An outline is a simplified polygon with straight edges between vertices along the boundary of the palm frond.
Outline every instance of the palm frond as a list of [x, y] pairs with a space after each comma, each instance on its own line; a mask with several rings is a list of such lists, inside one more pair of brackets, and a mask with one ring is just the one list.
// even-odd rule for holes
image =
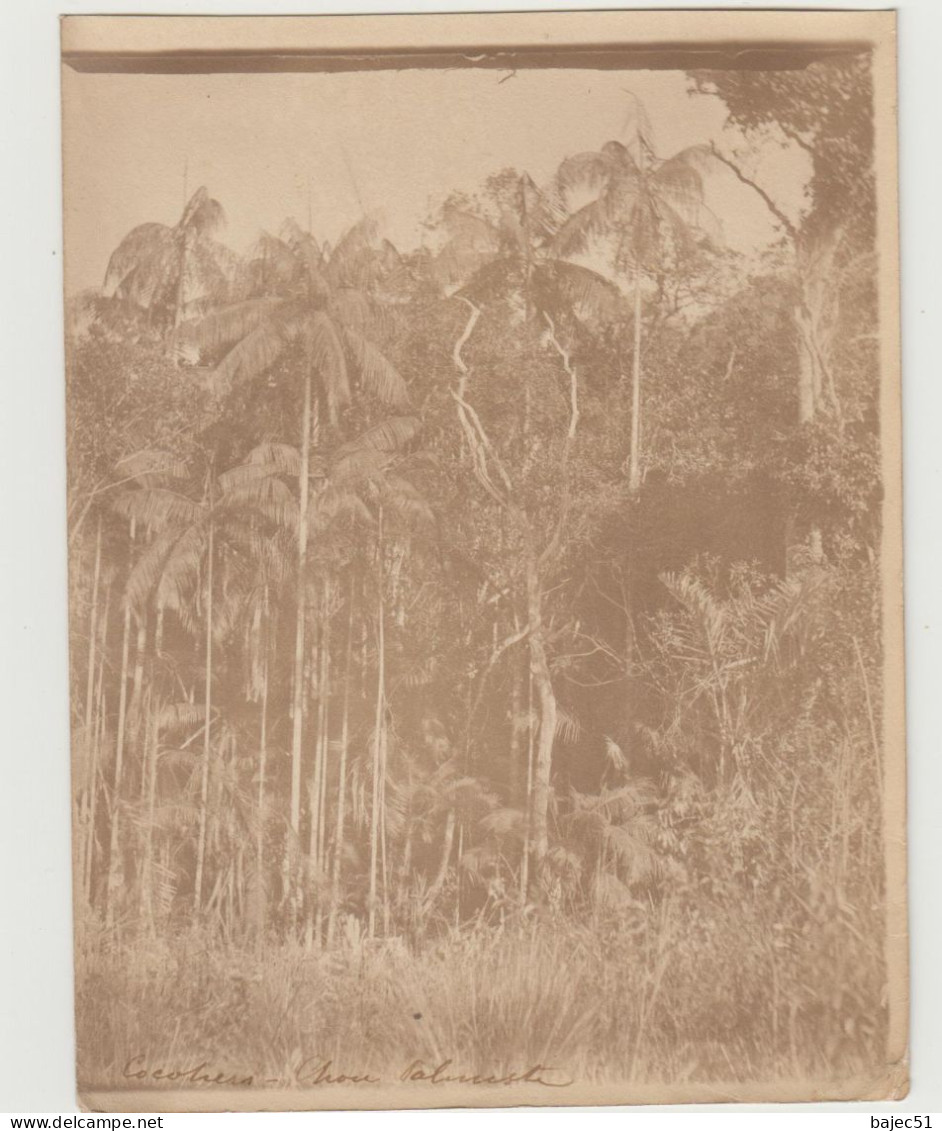
[[701, 171], [711, 159], [711, 149], [705, 145], [695, 145], [684, 149], [659, 164], [651, 176], [651, 181], [660, 194], [694, 207], [702, 202], [704, 194], [704, 186]]
[[487, 833], [499, 836], [505, 836], [512, 833], [520, 835], [526, 830], [527, 818], [525, 811], [511, 807], [502, 807], [485, 814], [480, 823], [482, 829]]
[[562, 162], [557, 172], [557, 181], [562, 190], [566, 191], [581, 188], [593, 191], [605, 185], [612, 173], [612, 157], [604, 152], [591, 151], [570, 156]]
[[385, 307], [368, 293], [360, 289], [351, 287], [341, 287], [334, 290], [330, 298], [330, 312], [344, 326], [363, 335], [382, 334], [388, 331], [390, 324], [390, 317]]
[[341, 456], [337, 457], [330, 470], [330, 483], [345, 487], [381, 476], [387, 469], [391, 461], [390, 452], [367, 447], [351, 447]]
[[355, 362], [361, 384], [384, 404], [396, 408], [404, 408], [409, 406], [408, 389], [404, 380], [395, 367], [385, 356], [379, 348], [361, 334], [347, 327], [344, 332], [344, 340]]
[[193, 345], [202, 350], [213, 352], [241, 342], [255, 331], [270, 325], [274, 313], [279, 309], [282, 300], [268, 296], [249, 299], [212, 311], [198, 321], [185, 323], [179, 331], [179, 337], [184, 343]]
[[553, 240], [553, 249], [559, 256], [586, 251], [594, 239], [605, 233], [608, 227], [608, 219], [604, 197], [584, 205], [569, 217], [560, 227]]
[[115, 475], [121, 479], [133, 478], [143, 486], [157, 486], [162, 478], [184, 479], [188, 473], [186, 462], [167, 452], [154, 449], [141, 449], [120, 458], [115, 465]]
[[657, 831], [656, 822], [650, 818], [636, 818], [629, 826], [609, 825], [603, 829], [602, 834], [607, 847], [627, 873], [629, 883], [642, 883], [658, 875], [662, 867], [662, 861], [653, 846]]
[[434, 513], [423, 496], [413, 484], [403, 477], [387, 473], [378, 483], [379, 493], [384, 503], [408, 522], [430, 523], [434, 522]]
[[561, 707], [557, 707], [557, 715], [555, 733], [556, 737], [566, 744], [571, 744], [578, 740], [581, 730], [581, 725], [575, 716]]
[[279, 472], [295, 478], [300, 474], [301, 463], [300, 454], [294, 446], [278, 442], [264, 442], [251, 450], [246, 458], [246, 463], [262, 465], [266, 467], [276, 467]]
[[[185, 625], [194, 618], [196, 610], [192, 597], [200, 576], [200, 570], [207, 544], [207, 530], [202, 526], [193, 525], [184, 529], [172, 544], [166, 556], [157, 582], [156, 595], [158, 603], [165, 607], [176, 611]], [[128, 586], [130, 592], [132, 582], [136, 580], [136, 569]]]
[[267, 372], [283, 353], [286, 346], [286, 338], [277, 325], [269, 322], [261, 324], [234, 345], [217, 365], [211, 377], [219, 390], [229, 389], [234, 382], [250, 380]]
[[330, 405], [334, 407], [347, 403], [350, 398], [350, 389], [348, 369], [342, 341], [336, 325], [326, 313], [318, 310], [310, 314], [304, 321], [301, 333], [304, 347], [312, 363], [316, 368]]
[[540, 266], [538, 274], [547, 276], [553, 286], [565, 300], [565, 305], [579, 317], [597, 319], [613, 319], [621, 307], [622, 296], [615, 283], [601, 274], [583, 266], [561, 259], [557, 259]]
[[296, 529], [298, 506], [293, 493], [282, 480], [273, 475], [263, 475], [252, 480], [230, 485], [220, 505], [220, 510], [234, 514], [243, 514], [249, 511], [254, 511], [263, 517], [291, 530]]
[[337, 450], [337, 459], [343, 459], [356, 451], [364, 448], [382, 452], [393, 452], [401, 449], [417, 435], [421, 427], [420, 417], [413, 415], [400, 415], [383, 419]]
[[225, 225], [225, 213], [220, 203], [209, 195], [205, 186], [201, 186], [193, 194], [185, 207], [183, 214], [178, 226], [182, 230], [192, 230], [202, 235], [213, 235]]
[[347, 516], [368, 526], [374, 526], [374, 519], [369, 509], [355, 489], [342, 483], [330, 483], [326, 488], [317, 494], [311, 503], [311, 519], [316, 529], [324, 529], [338, 516]]
[[126, 598], [132, 607], [141, 608], [148, 602], [158, 584], [168, 557], [179, 537], [179, 529], [170, 529], [159, 533], [140, 553], [130, 573], [126, 588]]
[[113, 510], [127, 519], [133, 519], [144, 527], [154, 530], [160, 530], [170, 524], [179, 525], [197, 522], [204, 512], [201, 505], [168, 489], [156, 487], [121, 492], [113, 499]]
[[102, 297], [109, 298], [119, 293], [143, 306], [147, 305], [147, 299], [152, 296], [154, 288], [159, 284], [159, 272], [151, 270], [139, 278], [135, 287], [129, 288], [128, 283], [132, 275], [140, 270], [142, 264], [156, 262], [174, 251], [173, 231], [164, 224], [149, 222], [133, 228], [122, 240], [109, 259], [102, 288]]
[[202, 722], [205, 716], [204, 704], [198, 703], [191, 703], [187, 701], [168, 703], [161, 704], [155, 713], [155, 723], [162, 730], [170, 730], [178, 728], [190, 728]]

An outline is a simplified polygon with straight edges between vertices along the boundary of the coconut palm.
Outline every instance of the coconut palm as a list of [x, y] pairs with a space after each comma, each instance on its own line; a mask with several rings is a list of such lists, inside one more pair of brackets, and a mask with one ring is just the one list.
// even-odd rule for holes
[[224, 212], [218, 201], [210, 197], [205, 187], [200, 187], [189, 200], [178, 223], [172, 227], [154, 222], [138, 225], [127, 234], [109, 259], [102, 290], [102, 298], [115, 299], [135, 313], [144, 316], [149, 327], [161, 333], [176, 329], [184, 320], [225, 299], [237, 262], [237, 255], [214, 238], [226, 222]]
[[554, 245], [567, 218], [557, 194], [541, 190], [525, 172], [495, 186], [497, 215], [488, 217], [455, 207], [445, 208], [442, 219], [449, 237], [434, 260], [433, 273], [446, 290], [475, 303], [486, 303], [499, 297], [514, 300], [541, 336], [546, 330], [546, 316], [575, 315], [590, 319], [614, 315], [619, 292], [612, 282], [597, 272], [563, 257]]
[[688, 255], [714, 225], [705, 203], [702, 170], [711, 157], [709, 147], [695, 144], [663, 160], [656, 154], [651, 128], [640, 102], [636, 101], [629, 119], [634, 131], [627, 144], [610, 140], [597, 152], [587, 152], [565, 159], [557, 173], [557, 185], [564, 201], [581, 189], [597, 194], [562, 223], [553, 243], [559, 255], [586, 252], [597, 239], [608, 240], [614, 271], [631, 276], [633, 294], [632, 415], [629, 466], [629, 488], [637, 492], [641, 482], [641, 393], [642, 291], [644, 278], [656, 274], [666, 250], [671, 249], [681, 256]]

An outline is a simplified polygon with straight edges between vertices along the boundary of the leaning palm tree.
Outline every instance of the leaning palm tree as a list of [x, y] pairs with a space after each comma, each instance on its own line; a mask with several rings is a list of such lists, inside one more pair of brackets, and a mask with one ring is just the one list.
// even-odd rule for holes
[[406, 384], [375, 342], [383, 322], [383, 308], [374, 296], [376, 288], [397, 257], [389, 244], [377, 240], [375, 223], [366, 219], [346, 233], [329, 254], [291, 219], [283, 227], [280, 237], [264, 234], [244, 268], [240, 282], [241, 300], [214, 312], [186, 328], [186, 334], [199, 348], [221, 356], [214, 373], [219, 391], [268, 373], [293, 348], [300, 348], [302, 400], [298, 478], [299, 508], [297, 575], [298, 602], [294, 659], [290, 825], [292, 843], [298, 840], [301, 805], [301, 764], [304, 718], [305, 603], [309, 522], [312, 430], [318, 426], [320, 404], [325, 405], [331, 425], [337, 424], [339, 409], [351, 400], [351, 375], [358, 379], [361, 387], [389, 406], [404, 407], [409, 403]]
[[627, 143], [608, 141], [599, 152], [587, 152], [565, 159], [557, 173], [557, 186], [564, 201], [581, 189], [596, 193], [593, 199], [574, 212], [556, 234], [554, 245], [560, 256], [587, 251], [597, 239], [608, 241], [614, 271], [630, 276], [633, 293], [632, 409], [629, 466], [629, 490], [636, 492], [641, 483], [641, 395], [642, 289], [645, 276], [655, 275], [666, 250], [672, 249], [681, 255], [689, 254], [711, 226], [711, 215], [704, 203], [704, 187], [701, 170], [710, 159], [709, 147], [695, 144], [663, 160], [655, 152], [652, 132], [641, 103], [636, 100], [628, 122], [633, 131]]
[[225, 223], [224, 211], [218, 201], [210, 197], [205, 187], [200, 187], [189, 200], [178, 223], [172, 227], [154, 221], [139, 225], [128, 233], [110, 257], [102, 289], [102, 298], [116, 299], [133, 313], [144, 317], [149, 327], [161, 333], [176, 329], [182, 322], [224, 299], [237, 264], [237, 255], [214, 238]]

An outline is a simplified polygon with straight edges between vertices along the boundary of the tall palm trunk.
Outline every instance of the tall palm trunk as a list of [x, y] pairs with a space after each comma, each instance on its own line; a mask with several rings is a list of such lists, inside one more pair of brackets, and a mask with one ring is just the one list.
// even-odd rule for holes
[[629, 490], [634, 493], [639, 490], [641, 483], [640, 460], [641, 438], [641, 344], [642, 326], [641, 273], [640, 264], [636, 264], [634, 270], [634, 297], [632, 383], [631, 443], [629, 462]]
[[[127, 693], [131, 616], [130, 601], [125, 596], [120, 677], [119, 698], [114, 771], [112, 785], [111, 823], [108, 859], [108, 876], [106, 892], [106, 925], [110, 927], [114, 922], [114, 907], [121, 881], [120, 816], [121, 812], [125, 734], [127, 715]], [[130, 546], [134, 543], [136, 526], [133, 518], [130, 524]]]
[[[305, 648], [306, 586], [306, 567], [307, 555], [312, 376], [309, 366], [305, 374], [303, 407], [301, 429], [301, 456], [299, 476], [299, 510], [296, 632], [293, 677], [290, 817], [289, 840], [289, 859], [296, 859], [300, 833], [301, 775], [305, 690], [304, 670]], [[288, 883], [294, 885], [293, 867], [289, 866]]]
[[511, 805], [517, 804], [521, 791], [523, 735], [525, 724], [523, 705], [524, 668], [515, 649], [511, 656], [511, 721], [508, 776], [508, 796]]
[[370, 937], [374, 936], [377, 901], [377, 883], [380, 854], [379, 840], [383, 823], [381, 811], [384, 791], [384, 760], [385, 670], [384, 603], [383, 584], [383, 511], [380, 505], [378, 521], [377, 565], [378, 599], [377, 648], [377, 684], [373, 744], [371, 810], [368, 931]]
[[557, 722], [557, 703], [553, 689], [545, 645], [545, 633], [542, 621], [542, 595], [537, 561], [534, 553], [528, 549], [526, 568], [530, 662], [532, 676], [540, 707], [540, 716], [534, 763], [531, 819], [532, 855], [531, 885], [539, 882], [542, 865], [548, 849], [548, 816], [553, 747]]
[[212, 684], [213, 640], [212, 633], [213, 611], [214, 533], [214, 524], [210, 518], [208, 530], [206, 599], [205, 672], [203, 754], [199, 806], [199, 826], [194, 894], [194, 912], [198, 913], [201, 907], [207, 837], [209, 780], [212, 732], [211, 712], [212, 708]]
[[[147, 635], [147, 616], [146, 609], [141, 609], [138, 619], [135, 646], [135, 656], [132, 683], [132, 690], [128, 707], [128, 714], [132, 745], [135, 752], [139, 752], [142, 735], [143, 718], [142, 701]], [[143, 791], [143, 773], [140, 787]]]
[[535, 737], [533, 725], [533, 680], [531, 667], [528, 673], [527, 702], [527, 755], [524, 832], [524, 840], [521, 861], [519, 896], [521, 905], [525, 905], [529, 887], [529, 864], [531, 840], [532, 807], [533, 801], [533, 777], [535, 746]]
[[[798, 395], [799, 425], [808, 426], [818, 417], [822, 399], [822, 377], [819, 351], [815, 347], [815, 331], [812, 317], [803, 299], [796, 307], [794, 318], [798, 333]], [[808, 533], [806, 546], [813, 561], [817, 563], [823, 559], [822, 528], [815, 523]], [[802, 542], [798, 541], [797, 546], [801, 546]]]
[[321, 897], [321, 885], [325, 875], [327, 796], [329, 769], [330, 683], [331, 676], [330, 635], [330, 580], [325, 578], [323, 594], [323, 616], [321, 656], [320, 692], [318, 708], [318, 734], [317, 757], [318, 764], [316, 870], [317, 884], [316, 933], [320, 939], [324, 901]]
[[[266, 900], [264, 845], [266, 827], [266, 784], [268, 748], [268, 726], [269, 662], [267, 650], [263, 650], [262, 664], [261, 713], [259, 739], [259, 765], [257, 805], [256, 858], [256, 885], [257, 889], [256, 904], [256, 932], [259, 945], [263, 937], [267, 915]], [[266, 584], [263, 594], [263, 617], [268, 615], [268, 588]]]
[[349, 740], [349, 723], [350, 689], [352, 678], [352, 667], [354, 612], [354, 588], [353, 575], [351, 572], [348, 600], [349, 604], [345, 670], [338, 773], [338, 788], [331, 884], [331, 899], [327, 933], [328, 949], [333, 943], [340, 900], [340, 884], [344, 845], [347, 763]]
[[89, 618], [85, 716], [84, 721], [83, 746], [85, 777], [81, 813], [82, 854], [80, 860], [83, 900], [87, 905], [89, 892], [87, 884], [88, 866], [87, 857], [92, 842], [87, 834], [91, 814], [94, 809], [94, 794], [97, 787], [97, 749], [93, 733], [96, 650], [98, 630], [98, 604], [101, 563], [101, 535], [102, 523], [99, 515], [97, 528], [91, 604]]
[[140, 906], [142, 917], [146, 919], [151, 932], [155, 927], [153, 888], [153, 853], [159, 735], [158, 720], [159, 705], [154, 705], [151, 688], [146, 694], [146, 719], [143, 752], [143, 775], [146, 793], [147, 816], [144, 829], [144, 849], [141, 876]]
[[[299, 871], [303, 878], [301, 895], [305, 903], [305, 945], [308, 950], [312, 947], [314, 935], [314, 905], [316, 898], [317, 853], [319, 805], [320, 739], [315, 727], [313, 764], [307, 784], [308, 837], [306, 855], [306, 866], [303, 872]], [[321, 666], [321, 624], [316, 616], [312, 625], [310, 649], [306, 670], [306, 684], [310, 690], [310, 695], [317, 707], [315, 714], [319, 717]]]
[[90, 793], [86, 835], [84, 882], [83, 890], [89, 907], [93, 902], [93, 878], [97, 838], [97, 805], [99, 790], [99, 782], [102, 777], [101, 764], [101, 754], [104, 742], [106, 717], [104, 688], [107, 634], [109, 618], [111, 587], [109, 582], [105, 590], [99, 637], [100, 642], [93, 719], [93, 735], [91, 740]]

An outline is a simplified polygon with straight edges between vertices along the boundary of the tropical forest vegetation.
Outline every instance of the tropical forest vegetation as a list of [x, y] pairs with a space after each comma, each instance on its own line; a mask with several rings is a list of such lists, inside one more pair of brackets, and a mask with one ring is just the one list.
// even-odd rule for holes
[[[847, 54], [791, 71], [691, 72], [690, 98], [721, 100], [739, 148], [703, 144], [665, 154], [640, 103], [622, 136], [563, 158], [546, 184], [508, 167], [435, 206], [421, 247], [395, 248], [368, 214], [331, 245], [295, 217], [238, 254], [225, 243], [224, 202], [210, 185], [189, 194], [176, 226], [143, 222], [112, 249], [105, 279], [68, 303], [68, 442], [77, 997], [80, 1077], [87, 1086], [127, 1083], [142, 1066], [207, 1064], [258, 1082], [302, 1083], [313, 1062], [382, 1076], [413, 1060], [499, 1074], [544, 1065], [574, 1080], [688, 1081], [861, 1076], [883, 1065], [886, 1018], [882, 814], [879, 386], [871, 97], [867, 56]], [[705, 186], [732, 174], [764, 204], [777, 237], [759, 259], [732, 250], [705, 202]], [[810, 172], [800, 213], [790, 212], [747, 157], [768, 140], [806, 153]]]

